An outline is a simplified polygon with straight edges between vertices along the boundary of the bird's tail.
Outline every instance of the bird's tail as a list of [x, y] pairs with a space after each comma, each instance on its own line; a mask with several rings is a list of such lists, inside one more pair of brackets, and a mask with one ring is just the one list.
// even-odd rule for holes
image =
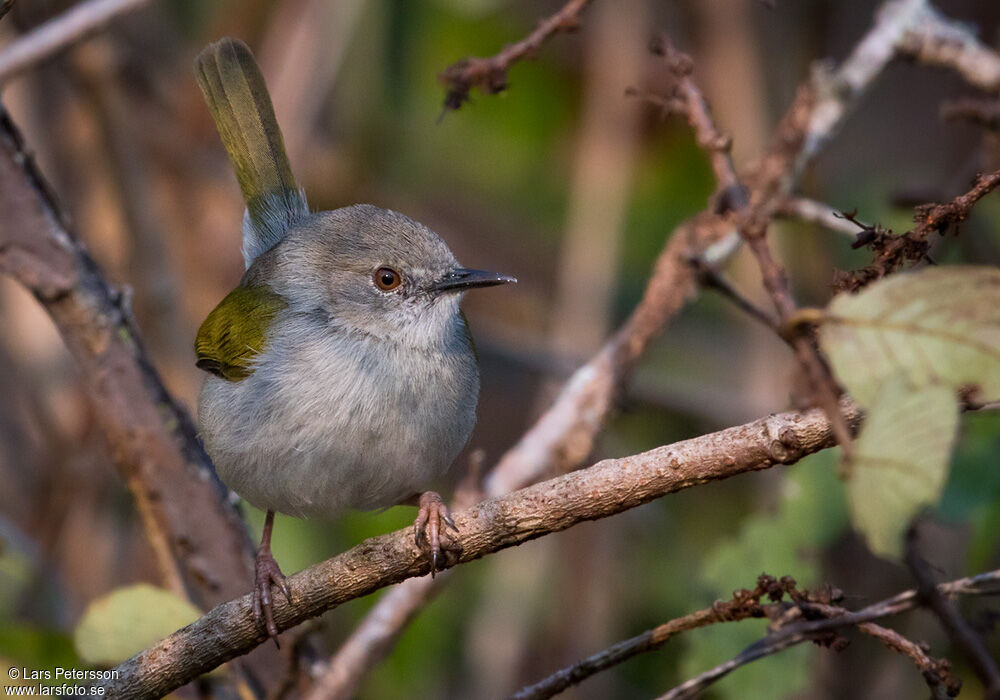
[[239, 40], [225, 38], [206, 47], [197, 57], [195, 63], [196, 77], [232, 163], [247, 206], [243, 229], [243, 252], [247, 267], [257, 256], [271, 248], [281, 240], [294, 220], [309, 212], [305, 197], [295, 182], [267, 88], [258, 66], [249, 48]]

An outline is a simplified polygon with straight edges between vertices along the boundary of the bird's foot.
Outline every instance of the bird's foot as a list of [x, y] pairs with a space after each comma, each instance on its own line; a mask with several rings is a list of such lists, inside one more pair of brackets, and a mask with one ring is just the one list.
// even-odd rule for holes
[[268, 548], [261, 547], [258, 551], [255, 561], [255, 586], [253, 602], [253, 613], [258, 627], [263, 623], [269, 636], [278, 644], [277, 640], [278, 630], [274, 620], [271, 592], [271, 585], [279, 588], [291, 605], [292, 600], [285, 576]]
[[438, 493], [429, 491], [422, 494], [419, 499], [419, 512], [414, 524], [414, 536], [416, 544], [431, 557], [431, 576], [435, 575], [440, 561], [453, 563], [463, 551], [461, 545], [448, 530], [449, 528], [457, 533], [458, 529], [451, 517], [449, 510]]

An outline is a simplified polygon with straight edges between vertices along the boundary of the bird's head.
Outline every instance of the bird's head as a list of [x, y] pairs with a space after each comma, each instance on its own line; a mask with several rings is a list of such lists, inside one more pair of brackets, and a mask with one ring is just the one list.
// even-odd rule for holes
[[332, 324], [416, 347], [433, 345], [458, 321], [458, 304], [464, 292], [474, 288], [516, 283], [515, 277], [461, 267], [444, 241], [425, 226], [401, 214], [369, 205], [357, 205], [310, 215], [292, 228], [280, 244], [256, 261], [248, 274], [259, 275], [296, 310], [325, 316]]

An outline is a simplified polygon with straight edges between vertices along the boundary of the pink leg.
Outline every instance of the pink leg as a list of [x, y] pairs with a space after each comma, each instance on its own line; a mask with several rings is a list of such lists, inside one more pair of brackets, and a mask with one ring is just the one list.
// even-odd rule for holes
[[457, 533], [458, 529], [440, 495], [431, 490], [422, 494], [419, 499], [419, 512], [414, 524], [414, 536], [417, 546], [429, 553], [431, 560], [431, 575], [434, 576], [444, 553], [446, 562], [457, 557], [462, 551], [461, 546], [447, 530], [449, 528]]
[[264, 623], [269, 637], [278, 645], [278, 630], [274, 620], [271, 593], [271, 585], [277, 586], [282, 592], [291, 605], [292, 601], [286, 580], [271, 552], [270, 544], [274, 518], [274, 512], [269, 510], [267, 513], [261, 541], [255, 560], [255, 587], [253, 605], [254, 617], [258, 624]]

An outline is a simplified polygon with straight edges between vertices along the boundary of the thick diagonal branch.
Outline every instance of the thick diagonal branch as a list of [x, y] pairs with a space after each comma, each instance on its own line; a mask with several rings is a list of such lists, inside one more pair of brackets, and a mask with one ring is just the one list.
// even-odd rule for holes
[[[820, 411], [777, 415], [626, 458], [605, 460], [586, 469], [546, 481], [499, 498], [491, 499], [455, 514], [463, 548], [461, 563], [591, 520], [619, 513], [670, 493], [712, 481], [795, 461], [833, 444], [829, 423]], [[107, 682], [106, 689], [112, 698], [156, 698], [264, 642], [251, 614], [250, 594], [220, 605], [195, 622], [118, 666], [119, 678]], [[279, 599], [274, 615], [279, 629], [286, 629], [348, 601], [410, 577], [427, 574], [426, 556], [414, 545], [410, 527], [365, 541], [348, 551], [288, 578], [294, 604]], [[860, 410], [850, 403], [844, 409], [854, 426], [861, 422]]]

